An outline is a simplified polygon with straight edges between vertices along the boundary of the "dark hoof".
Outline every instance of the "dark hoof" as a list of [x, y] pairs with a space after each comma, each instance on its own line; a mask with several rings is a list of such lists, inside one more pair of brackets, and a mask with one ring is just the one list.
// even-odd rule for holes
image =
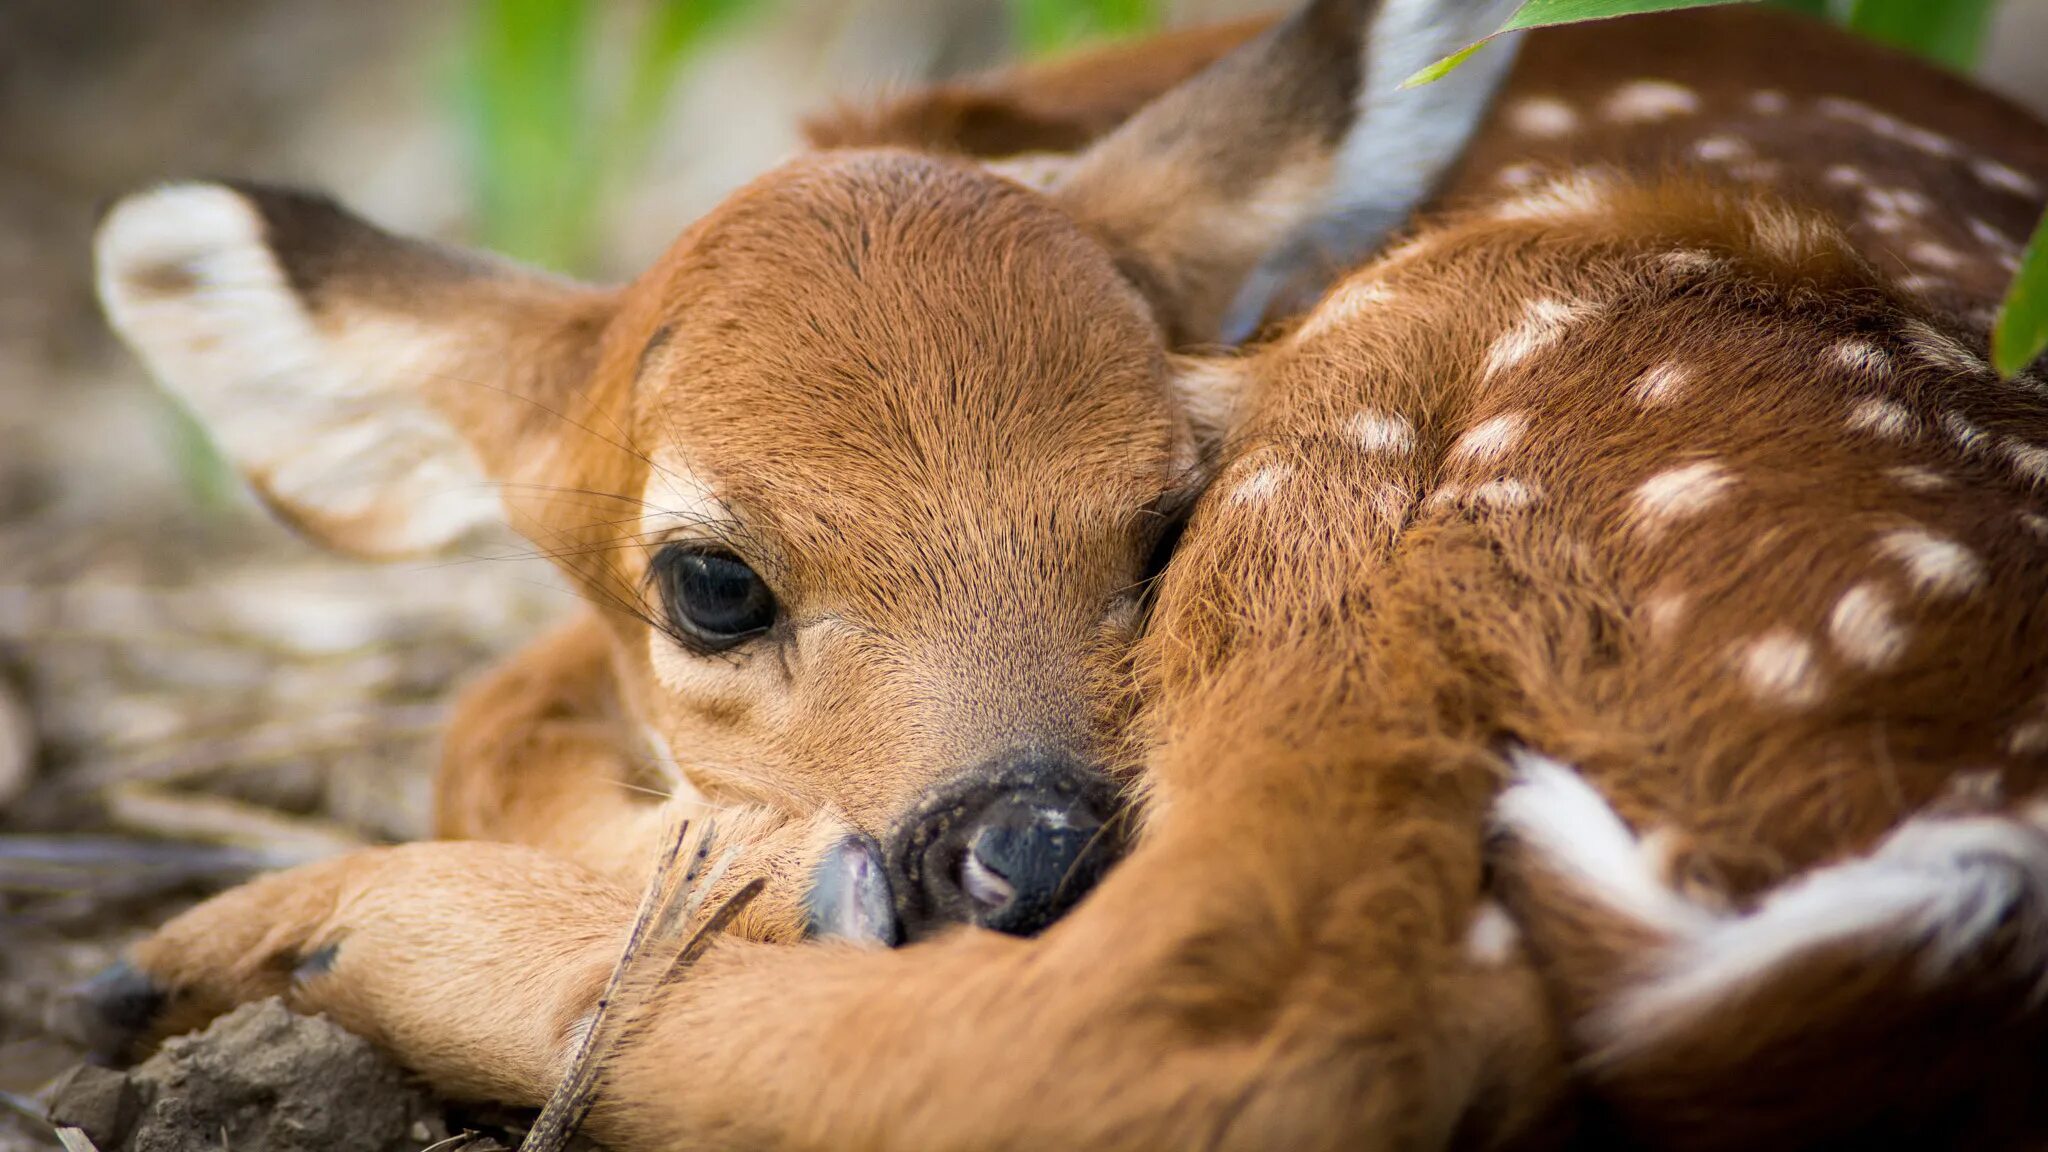
[[49, 1007], [45, 1024], [54, 1033], [84, 1047], [93, 1062], [117, 1066], [129, 1062], [160, 1020], [169, 996], [152, 978], [123, 960], [60, 994]]

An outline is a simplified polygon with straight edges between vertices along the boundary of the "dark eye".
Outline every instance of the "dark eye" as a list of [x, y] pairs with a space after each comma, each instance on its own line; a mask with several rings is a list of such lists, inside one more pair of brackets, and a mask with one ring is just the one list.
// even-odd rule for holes
[[686, 640], [707, 651], [724, 651], [771, 627], [776, 616], [776, 601], [767, 586], [745, 562], [727, 552], [674, 544], [662, 550], [654, 559], [654, 575], [673, 625]]

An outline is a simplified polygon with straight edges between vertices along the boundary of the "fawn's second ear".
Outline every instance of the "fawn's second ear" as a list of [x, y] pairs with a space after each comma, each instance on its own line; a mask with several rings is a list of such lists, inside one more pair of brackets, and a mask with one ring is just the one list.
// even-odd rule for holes
[[183, 182], [140, 193], [118, 202], [102, 221], [96, 241], [98, 289], [112, 323], [168, 390], [188, 405], [265, 500], [308, 535], [339, 548], [377, 557], [439, 549], [504, 516], [500, 495], [505, 483], [536, 479], [528, 465], [551, 455], [567, 426], [590, 419], [585, 388], [597, 355], [598, 338], [614, 309], [614, 296], [477, 254], [390, 235], [316, 195], [245, 185]]
[[1370, 252], [1420, 206], [1463, 152], [1513, 59], [1517, 36], [1501, 37], [1443, 80], [1410, 90], [1402, 85], [1416, 71], [1498, 29], [1517, 0], [1309, 0], [1289, 18], [1165, 94], [1055, 172], [1048, 190], [1110, 247], [1124, 269], [1152, 301], [1170, 341], [1181, 346], [1242, 340], [1269, 314], [1305, 307], [1333, 276]]

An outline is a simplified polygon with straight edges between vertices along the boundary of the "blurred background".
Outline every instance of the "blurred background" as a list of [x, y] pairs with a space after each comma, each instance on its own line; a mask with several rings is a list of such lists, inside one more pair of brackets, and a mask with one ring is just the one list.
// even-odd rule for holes
[[[436, 728], [449, 687], [574, 605], [542, 562], [506, 553], [378, 568], [326, 556], [274, 526], [107, 332], [90, 293], [89, 238], [95, 207], [123, 191], [176, 175], [228, 175], [320, 187], [393, 229], [491, 246], [561, 271], [599, 278], [631, 276], [725, 193], [798, 147], [797, 117], [829, 103], [1096, 39], [1251, 12], [1254, 0], [87, 0], [0, 0], [0, 1150], [51, 1146], [43, 1130], [7, 1111], [76, 1056], [39, 1032], [48, 992], [102, 967], [118, 947], [196, 895], [256, 869], [423, 831]], [[1979, 74], [2036, 110], [2048, 109], [2048, 0], [2006, 0], [1989, 11]]]

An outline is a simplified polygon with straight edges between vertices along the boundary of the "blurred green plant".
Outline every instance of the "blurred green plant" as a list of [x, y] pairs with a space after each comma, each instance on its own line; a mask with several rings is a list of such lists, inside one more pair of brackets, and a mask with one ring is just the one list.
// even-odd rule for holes
[[691, 59], [729, 22], [766, 9], [765, 0], [646, 0], [628, 37], [632, 51], [623, 75], [606, 85], [598, 55], [602, 19], [618, 7], [587, 0], [472, 0], [464, 82], [480, 237], [490, 248], [567, 273], [587, 270], [594, 258], [603, 212], [611, 197], [636, 174], [657, 131], [668, 96]]
[[1094, 40], [1130, 36], [1153, 30], [1160, 24], [1161, 15], [1156, 0], [1007, 0], [1012, 43], [1027, 54], [1038, 55]]
[[[1833, 20], [1857, 32], [1919, 54], [1965, 73], [1976, 66], [1996, 0], [1772, 0], [1776, 5]], [[2007, 377], [2018, 373], [2048, 349], [2048, 215], [2044, 217], [2030, 241], [1995, 324], [1992, 349], [1994, 366]], [[1495, 35], [1518, 29], [1725, 3], [1758, 2], [1754, 0], [1525, 0]], [[1484, 40], [1421, 70], [1406, 82], [1410, 85], [1428, 83], [1452, 71], [1483, 44]]]

